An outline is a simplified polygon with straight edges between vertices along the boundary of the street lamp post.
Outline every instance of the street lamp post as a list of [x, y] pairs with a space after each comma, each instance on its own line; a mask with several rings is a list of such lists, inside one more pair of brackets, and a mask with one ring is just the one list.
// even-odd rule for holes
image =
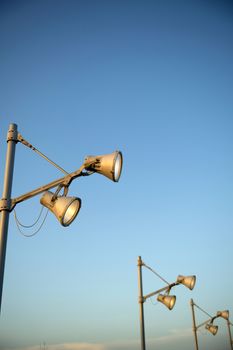
[[[201, 327], [205, 325], [205, 327], [212, 335], [216, 335], [218, 330], [218, 326], [214, 325], [213, 323], [216, 318], [220, 317], [217, 313], [217, 315], [213, 317], [210, 315], [196, 304], [194, 302], [192, 298], [190, 301], [190, 302], [192, 314], [193, 328], [194, 337], [195, 343], [195, 349], [198, 350], [199, 350], [198, 340], [197, 335], [197, 330]], [[196, 325], [196, 323], [194, 307], [196, 307], [210, 317], [209, 319], [198, 325]]]
[[229, 320], [228, 318], [227, 322], [228, 334], [229, 334], [230, 348], [232, 350], [233, 348], [233, 344], [231, 332], [230, 326], [232, 326], [232, 324]]
[[[7, 148], [4, 181], [2, 198], [0, 201], [0, 210], [1, 214], [0, 227], [0, 311], [1, 313], [2, 296], [7, 242], [9, 215], [17, 204], [44, 192], [40, 201], [42, 205], [48, 208], [57, 218], [63, 227], [71, 224], [77, 215], [81, 207], [81, 199], [77, 197], [67, 197], [69, 186], [73, 180], [81, 176], [88, 176], [94, 173], [98, 173], [103, 175], [113, 181], [118, 182], [121, 174], [123, 159], [121, 151], [116, 151], [110, 154], [86, 157], [81, 167], [72, 173], [68, 173], [26, 141], [18, 131], [16, 124], [10, 124], [7, 136]], [[11, 198], [13, 174], [15, 153], [15, 147], [18, 141], [35, 151], [40, 155], [66, 174], [65, 176], [33, 190], [16, 198]], [[55, 193], [50, 192], [49, 190], [56, 187], [57, 189]], [[63, 188], [63, 195], [58, 195]]]
[[217, 316], [222, 318], [226, 320], [227, 322], [227, 326], [229, 338], [230, 344], [230, 349], [233, 350], [233, 346], [232, 339], [231, 330], [230, 326], [232, 326], [232, 324], [229, 319], [229, 311], [227, 310], [223, 310], [225, 311], [219, 311], [217, 312]]
[[[170, 295], [170, 290], [177, 285], [182, 284], [191, 290], [194, 288], [196, 280], [196, 276], [186, 276], [178, 275], [176, 282], [170, 284], [164, 279], [156, 272], [142, 261], [141, 256], [138, 256], [138, 260], [137, 264], [138, 268], [138, 282], [139, 296], [138, 300], [139, 304], [139, 312], [140, 326], [141, 346], [141, 350], [146, 350], [145, 334], [144, 313], [144, 303], [147, 299], [152, 297], [158, 294], [157, 301], [162, 302], [170, 311], [174, 307], [176, 300], [176, 295]], [[160, 278], [164, 282], [168, 285], [147, 295], [143, 295], [142, 266], [150, 270]]]
[[141, 256], [139, 256], [138, 259], [138, 279], [139, 297], [139, 311], [140, 329], [141, 349], [144, 350], [146, 349], [145, 340], [145, 332], [144, 317], [144, 313], [143, 302], [144, 304], [143, 296], [143, 292], [142, 273], [142, 268], [143, 262], [142, 264]]
[[13, 174], [15, 153], [15, 148], [17, 141], [17, 124], [10, 124], [9, 129], [7, 136], [7, 149], [5, 170], [4, 183], [3, 187], [2, 204], [3, 206], [1, 211], [0, 232], [0, 312], [1, 310], [1, 305], [3, 284], [4, 272], [6, 251], [7, 241], [7, 237], [9, 218], [10, 208], [11, 204], [10, 202], [12, 187]]
[[198, 345], [197, 330], [195, 317], [194, 304], [193, 299], [191, 299], [190, 302], [192, 312], [193, 328], [194, 335], [195, 345], [196, 350], [198, 350]]

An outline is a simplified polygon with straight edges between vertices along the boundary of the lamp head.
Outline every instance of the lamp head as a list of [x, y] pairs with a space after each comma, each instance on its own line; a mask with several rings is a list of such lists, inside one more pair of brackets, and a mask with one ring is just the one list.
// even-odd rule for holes
[[229, 311], [227, 310], [223, 310], [225, 311], [218, 311], [217, 314], [218, 317], [221, 317], [227, 320], [229, 319]]
[[216, 334], [218, 330], [218, 326], [211, 324], [213, 323], [209, 323], [207, 324], [206, 324], [205, 328], [211, 333], [214, 335], [216, 335]]
[[176, 300], [176, 296], [167, 295], [159, 294], [157, 298], [158, 301], [162, 303], [170, 310], [172, 310], [175, 304]]
[[84, 161], [84, 166], [86, 170], [93, 171], [101, 174], [107, 177], [113, 181], [118, 182], [121, 174], [123, 161], [122, 153], [119, 151], [112, 152], [114, 153], [104, 155], [94, 156], [87, 156]]
[[192, 275], [194, 276], [185, 276], [179, 275], [177, 278], [177, 282], [182, 284], [184, 285], [191, 290], [194, 288], [196, 281], [196, 276]]
[[41, 204], [49, 209], [57, 218], [61, 224], [63, 226], [67, 226], [71, 224], [76, 217], [81, 207], [81, 199], [77, 197], [58, 196], [54, 198], [54, 194], [50, 191], [46, 191], [41, 198], [40, 201]]

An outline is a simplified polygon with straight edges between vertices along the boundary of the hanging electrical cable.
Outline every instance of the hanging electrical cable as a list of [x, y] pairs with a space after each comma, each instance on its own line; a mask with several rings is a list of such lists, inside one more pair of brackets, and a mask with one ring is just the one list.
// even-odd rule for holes
[[26, 228], [31, 228], [35, 226], [39, 221], [43, 212], [44, 207], [43, 206], [38, 217], [34, 223], [30, 225], [25, 225], [23, 224], [19, 221], [15, 210], [14, 211], [14, 216], [17, 227], [19, 232], [25, 237], [31, 237], [35, 235], [39, 232], [43, 225], [47, 217], [48, 213], [49, 210], [47, 210], [45, 215], [39, 227], [33, 232], [29, 234], [26, 234], [26, 233], [22, 231], [21, 227]]
[[148, 299], [150, 300], [150, 301], [153, 306], [157, 306], [159, 304], [158, 300], [157, 302], [153, 302], [152, 297]]
[[26, 228], [30, 228], [36, 225], [38, 222], [43, 212], [44, 209], [43, 205], [41, 209], [38, 217], [34, 223], [30, 225], [25, 225], [20, 222], [18, 218], [15, 209], [14, 211], [14, 215], [16, 220], [20, 226]]

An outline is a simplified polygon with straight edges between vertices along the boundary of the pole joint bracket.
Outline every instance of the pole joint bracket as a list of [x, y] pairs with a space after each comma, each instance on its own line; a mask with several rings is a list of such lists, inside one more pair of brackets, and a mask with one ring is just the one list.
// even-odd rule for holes
[[7, 142], [9, 141], [13, 141], [17, 143], [19, 141], [18, 138], [18, 134], [17, 129], [13, 128], [10, 128], [7, 134]]
[[139, 304], [143, 304], [145, 302], [145, 298], [142, 296], [143, 297], [139, 296], [138, 300]]
[[23, 137], [19, 132], [17, 136], [17, 141], [21, 143], [27, 147], [33, 150], [35, 150], [35, 147], [32, 145], [25, 139]]
[[12, 204], [11, 199], [7, 199], [3, 198], [0, 201], [0, 212], [3, 211], [8, 211], [10, 212], [13, 208], [12, 209]]

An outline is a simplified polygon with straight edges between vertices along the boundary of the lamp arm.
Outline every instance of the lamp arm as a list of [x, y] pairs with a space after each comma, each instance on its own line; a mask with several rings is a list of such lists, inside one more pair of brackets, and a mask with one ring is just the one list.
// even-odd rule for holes
[[33, 197], [43, 192], [58, 186], [60, 185], [61, 186], [68, 187], [74, 179], [83, 175], [82, 170], [83, 172], [84, 166], [83, 164], [79, 169], [68, 175], [53, 181], [49, 183], [24, 194], [11, 200], [11, 206], [10, 211], [12, 211], [16, 205], [17, 204]]
[[170, 284], [167, 286], [160, 289], [156, 291], [151, 293], [144, 296], [143, 295], [143, 300], [145, 301], [149, 298], [164, 291], [169, 290], [173, 287], [181, 283], [177, 282], [176, 282], [171, 284]]
[[213, 317], [207, 320], [196, 327], [196, 330], [203, 326], [204, 325], [210, 322], [212, 323], [214, 320], [214, 319], [218, 317], [218, 316], [214, 317]]

